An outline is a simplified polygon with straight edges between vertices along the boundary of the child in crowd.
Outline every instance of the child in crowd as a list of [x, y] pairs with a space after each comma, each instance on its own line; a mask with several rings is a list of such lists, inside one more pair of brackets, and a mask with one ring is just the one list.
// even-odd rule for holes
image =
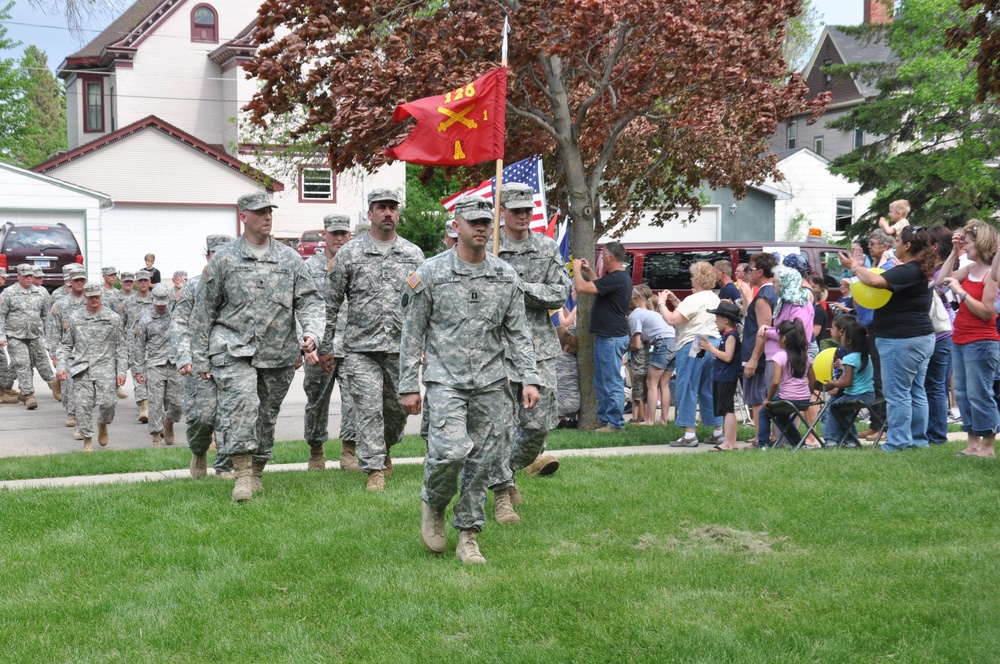
[[[658, 301], [646, 285], [635, 286], [630, 304], [629, 321], [633, 359], [640, 348], [644, 348], [641, 374], [636, 372], [633, 385], [633, 423], [652, 426], [656, 421], [657, 402], [662, 401], [660, 423], [667, 424], [671, 398], [669, 386], [670, 378], [675, 367], [675, 357], [674, 344], [676, 333], [673, 327], [664, 321], [662, 315], [656, 312]], [[641, 407], [637, 415], [636, 406]]]
[[629, 307], [628, 319], [631, 335], [630, 344], [628, 348], [628, 366], [631, 377], [632, 415], [631, 421], [638, 424], [654, 418], [647, 417], [646, 406], [649, 352], [649, 344], [645, 342], [640, 333], [642, 329], [642, 312], [647, 312], [662, 321], [662, 317], [647, 309], [646, 300], [637, 290], [633, 289]]
[[[811, 398], [811, 385], [816, 381], [808, 354], [808, 342], [805, 329], [800, 318], [788, 321], [783, 321], [777, 328], [779, 349], [772, 358], [774, 365], [774, 373], [760, 414], [762, 430], [770, 428], [770, 421], [774, 420], [789, 445], [798, 447], [801, 437], [793, 413], [777, 412], [769, 405], [776, 399], [787, 401], [797, 407], [807, 405]], [[768, 445], [767, 441], [759, 441], [757, 446], [765, 449]]]
[[738, 449], [737, 440], [737, 422], [735, 414], [735, 394], [741, 370], [740, 349], [741, 344], [737, 326], [740, 321], [740, 307], [734, 303], [722, 301], [717, 309], [709, 309], [708, 313], [716, 315], [716, 323], [721, 335], [717, 348], [708, 338], [699, 339], [700, 348], [712, 354], [716, 359], [713, 370], [713, 395], [714, 415], [723, 418], [724, 437], [723, 442], [712, 447], [711, 451], [720, 452]]
[[848, 417], [849, 409], [838, 408], [837, 402], [862, 402], [869, 405], [875, 400], [873, 367], [870, 362], [867, 329], [852, 316], [843, 314], [835, 319], [834, 326], [846, 352], [842, 359], [835, 359], [835, 367], [840, 375], [826, 383], [825, 387], [830, 392], [832, 401], [823, 419], [823, 428], [828, 447], [835, 447], [843, 437], [845, 446], [856, 447], [860, 445], [853, 417]]

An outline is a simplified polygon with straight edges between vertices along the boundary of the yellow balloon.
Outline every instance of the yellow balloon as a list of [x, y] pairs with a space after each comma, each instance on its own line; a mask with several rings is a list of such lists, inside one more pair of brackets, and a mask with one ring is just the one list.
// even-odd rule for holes
[[[869, 309], [878, 309], [885, 305], [890, 299], [892, 295], [892, 291], [885, 289], [872, 287], [865, 284], [860, 281], [856, 281], [851, 283], [851, 290], [854, 301], [858, 304]], [[881, 274], [885, 271], [880, 268], [871, 268], [870, 271], [875, 274]]]
[[833, 363], [835, 358], [836, 348], [829, 348], [818, 353], [813, 363], [814, 374], [817, 380], [824, 384], [832, 380]]

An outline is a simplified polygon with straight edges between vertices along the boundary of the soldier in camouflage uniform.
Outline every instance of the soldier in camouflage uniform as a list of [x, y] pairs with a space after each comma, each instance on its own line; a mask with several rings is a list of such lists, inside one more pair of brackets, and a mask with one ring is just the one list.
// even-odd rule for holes
[[[222, 432], [216, 432], [217, 396], [214, 380], [205, 381], [194, 375], [191, 354], [190, 318], [195, 299], [202, 282], [203, 275], [199, 274], [187, 281], [172, 314], [170, 333], [177, 357], [178, 372], [183, 378], [183, 392], [182, 409], [186, 420], [188, 445], [192, 453], [190, 468], [191, 476], [197, 478], [207, 476], [207, 454], [214, 436], [217, 440], [217, 451], [212, 465], [217, 477], [228, 478], [234, 477], [232, 461], [223, 451]], [[206, 239], [206, 259], [210, 260], [214, 253], [234, 239], [229, 235], [209, 235]]]
[[153, 306], [138, 322], [135, 362], [134, 370], [138, 381], [146, 386], [149, 400], [149, 418], [148, 427], [154, 449], [161, 447], [164, 441], [168, 446], [174, 443], [173, 424], [181, 419], [182, 382], [176, 366], [176, 352], [170, 338], [171, 313], [169, 309], [172, 299], [169, 289], [163, 284], [157, 284], [151, 291]]
[[[301, 257], [294, 250], [270, 238], [273, 205], [264, 192], [258, 191], [238, 198], [239, 219], [246, 233], [220, 250], [209, 262], [190, 319], [192, 367], [205, 380], [214, 379], [218, 396], [218, 427], [223, 433], [223, 452], [232, 457], [237, 479], [231, 497], [236, 501], [251, 500], [254, 491], [262, 489], [262, 472], [271, 455], [278, 412], [292, 380], [301, 351], [307, 352], [307, 361], [314, 364], [316, 347], [323, 341], [324, 302]], [[301, 340], [296, 340], [296, 321], [302, 328]]]
[[84, 443], [84, 451], [93, 451], [92, 440], [94, 433], [94, 410], [98, 407], [98, 442], [102, 446], [109, 444], [108, 425], [113, 421], [117, 401], [114, 385], [124, 385], [128, 369], [128, 357], [121, 318], [115, 313], [101, 305], [101, 284], [93, 283], [85, 286], [86, 306], [71, 315], [58, 352], [58, 376], [62, 381], [68, 377], [73, 380], [79, 427]]
[[[348, 316], [348, 306], [342, 306], [339, 312], [336, 329], [337, 348], [333, 336], [324, 336], [323, 344], [318, 350], [319, 364], [304, 366], [304, 388], [307, 398], [305, 410], [305, 438], [310, 448], [309, 469], [325, 469], [325, 455], [323, 447], [328, 438], [329, 405], [335, 381], [339, 379], [342, 409], [341, 428], [339, 435], [342, 443], [340, 462], [341, 469], [349, 471], [360, 471], [355, 454], [355, 436], [352, 425], [354, 414], [353, 402], [344, 382], [343, 363], [337, 360], [343, 358], [343, 338]], [[324, 217], [325, 251], [314, 255], [306, 260], [306, 265], [316, 284], [326, 293], [325, 285], [336, 255], [340, 248], [351, 239], [350, 216], [339, 214], [331, 214]]]
[[[69, 326], [69, 320], [73, 313], [86, 307], [87, 302], [83, 292], [87, 282], [86, 274], [82, 266], [74, 263], [66, 273], [66, 281], [69, 288], [63, 295], [54, 298], [48, 321], [49, 326], [46, 333], [47, 345], [53, 364], [58, 365], [58, 352], [64, 335]], [[59, 377], [63, 397], [62, 402], [67, 416], [65, 426], [77, 428], [77, 412], [74, 396], [75, 382]], [[75, 429], [74, 439], [82, 440], [83, 436]]]
[[368, 474], [367, 491], [382, 491], [385, 487], [385, 475], [392, 470], [388, 449], [401, 440], [406, 418], [398, 400], [399, 344], [402, 316], [398, 303], [407, 278], [423, 261], [423, 253], [417, 246], [396, 235], [396, 228], [399, 222], [398, 199], [396, 192], [386, 189], [374, 189], [368, 195], [368, 218], [371, 223], [369, 232], [358, 236], [339, 251], [330, 274], [326, 328], [326, 335], [333, 335], [345, 297], [350, 305], [344, 344], [345, 355], [343, 366], [347, 376], [347, 387], [355, 405], [357, 434], [356, 449], [360, 467]]
[[421, 409], [419, 368], [422, 350], [425, 364], [424, 374], [430, 418], [421, 507], [421, 538], [431, 551], [440, 553], [445, 550], [444, 514], [461, 480], [461, 492], [451, 524], [461, 532], [456, 554], [465, 564], [486, 562], [478, 548], [477, 535], [484, 523], [487, 484], [500, 462], [512, 422], [505, 349], [521, 383], [525, 409], [537, 404], [539, 379], [535, 372], [534, 352], [525, 317], [524, 294], [514, 268], [484, 250], [491, 236], [492, 204], [478, 196], [467, 196], [456, 204], [455, 221], [459, 236], [456, 248], [429, 259], [410, 276], [401, 299], [404, 319], [400, 356], [400, 403], [407, 412], [417, 414]]
[[[550, 317], [550, 311], [558, 309], [565, 303], [572, 285], [557, 245], [552, 239], [530, 230], [530, 222], [534, 206], [534, 192], [530, 186], [518, 183], [503, 184], [501, 196], [501, 210], [505, 223], [500, 236], [499, 257], [507, 262], [518, 272], [524, 293], [526, 316], [534, 347], [537, 371], [541, 381], [539, 388], [540, 399], [537, 407], [529, 410], [520, 406], [520, 386], [512, 370], [511, 387], [515, 426], [510, 440], [511, 448], [504, 453], [499, 476], [490, 478], [490, 488], [495, 494], [495, 513], [498, 522], [505, 524], [520, 523], [520, 518], [512, 507], [522, 501], [514, 480], [514, 472], [532, 465], [543, 451], [548, 432], [558, 425], [556, 393], [556, 363], [561, 351], [558, 337]], [[558, 468], [558, 460], [546, 454], [542, 459], [545, 469], [542, 474], [549, 474]]]
[[[53, 301], [53, 297], [44, 286], [44, 270], [34, 265], [32, 275], [32, 285], [43, 297], [45, 304], [45, 314], [43, 318], [43, 330], [42, 343], [31, 347], [31, 362], [36, 367], [44, 365], [55, 368], [51, 359], [55, 354], [54, 349], [48, 348], [48, 338], [47, 334]], [[58, 401], [62, 401], [61, 384], [59, 390], [53, 394]], [[55, 384], [59, 384], [58, 378]]]
[[115, 286], [118, 279], [118, 272], [116, 268], [112, 266], [106, 266], [101, 269], [103, 282], [102, 301], [103, 306], [110, 308], [124, 320], [123, 300], [119, 291]]
[[[45, 296], [31, 284], [33, 267], [27, 263], [17, 267], [18, 285], [6, 289], [0, 300], [0, 347], [7, 346], [13, 368], [16, 372], [20, 391], [19, 399], [29, 411], [37, 408], [37, 401], [34, 396], [33, 375], [35, 367], [56, 396], [61, 393], [59, 383], [45, 354], [44, 321], [47, 315]], [[45, 357], [44, 363], [35, 365], [32, 358]]]
[[149, 419], [148, 412], [148, 392], [146, 386], [137, 380], [134, 359], [136, 353], [137, 329], [139, 320], [152, 309], [151, 280], [151, 273], [146, 270], [139, 270], [136, 274], [136, 294], [124, 300], [124, 312], [125, 336], [132, 368], [134, 396], [138, 411], [138, 419], [140, 423], [147, 423]]
[[[0, 350], [0, 403], [19, 403], [19, 392], [12, 389], [15, 378], [15, 373], [13, 368], [8, 362], [6, 355]], [[3, 299], [7, 274], [5, 270], [0, 269], [0, 303]]]

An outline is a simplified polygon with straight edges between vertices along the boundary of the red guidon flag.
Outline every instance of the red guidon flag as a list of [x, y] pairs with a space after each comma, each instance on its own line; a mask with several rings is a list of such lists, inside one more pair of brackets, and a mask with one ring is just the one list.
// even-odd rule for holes
[[416, 120], [416, 125], [402, 143], [385, 151], [386, 156], [411, 163], [430, 165], [472, 165], [485, 161], [503, 159], [504, 151], [506, 68], [499, 68], [488, 73], [469, 84], [441, 95], [421, 99], [398, 106], [395, 110], [392, 120], [397, 123], [411, 116]]

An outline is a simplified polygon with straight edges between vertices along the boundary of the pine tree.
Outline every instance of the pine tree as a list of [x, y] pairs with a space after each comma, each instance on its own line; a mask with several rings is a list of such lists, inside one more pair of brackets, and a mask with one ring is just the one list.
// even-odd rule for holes
[[45, 161], [57, 152], [67, 148], [67, 134], [65, 97], [62, 89], [49, 69], [46, 54], [34, 45], [29, 45], [25, 50], [21, 62], [21, 67], [28, 79], [27, 92], [27, 100], [29, 104], [29, 118], [24, 139], [16, 153], [16, 163], [25, 167], [30, 167]]

